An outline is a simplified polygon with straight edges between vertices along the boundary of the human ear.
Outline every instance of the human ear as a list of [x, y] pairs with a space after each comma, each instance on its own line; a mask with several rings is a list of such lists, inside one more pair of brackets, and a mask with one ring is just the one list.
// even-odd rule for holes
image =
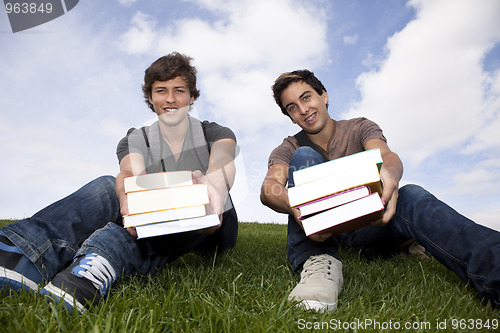
[[321, 95], [321, 96], [324, 100], [325, 104], [329, 104], [328, 103], [329, 98], [327, 93], [328, 92], [324, 91], [323, 92]]

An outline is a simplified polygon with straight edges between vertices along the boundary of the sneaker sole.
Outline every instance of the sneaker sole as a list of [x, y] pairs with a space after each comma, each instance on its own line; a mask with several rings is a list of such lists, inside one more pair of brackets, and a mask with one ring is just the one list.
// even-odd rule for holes
[[68, 311], [72, 312], [75, 307], [79, 313], [86, 313], [86, 308], [72, 296], [65, 291], [49, 283], [44, 288], [40, 290], [40, 293], [47, 296], [53, 300], [57, 303], [63, 300], [63, 304]]
[[298, 303], [298, 307], [299, 306], [307, 310], [313, 310], [319, 312], [332, 312], [336, 310], [337, 308], [337, 303], [325, 303], [317, 301], [309, 300], [303, 300]]
[[24, 289], [27, 291], [38, 291], [38, 284], [35, 282], [27, 278], [23, 275], [15, 271], [5, 268], [0, 268], [0, 290], [6, 287], [18, 292], [22, 289]]

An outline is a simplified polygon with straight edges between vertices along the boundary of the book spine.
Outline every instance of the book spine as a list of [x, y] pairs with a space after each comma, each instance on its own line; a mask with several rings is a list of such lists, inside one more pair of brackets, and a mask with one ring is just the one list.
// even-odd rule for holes
[[359, 186], [348, 189], [344, 191], [337, 192], [330, 195], [313, 200], [296, 206], [296, 208], [300, 208], [308, 205], [326, 200], [335, 197], [343, 195], [348, 193], [366, 188], [368, 192], [367, 195], [371, 194], [371, 188], [366, 185], [362, 185], [364, 186]]

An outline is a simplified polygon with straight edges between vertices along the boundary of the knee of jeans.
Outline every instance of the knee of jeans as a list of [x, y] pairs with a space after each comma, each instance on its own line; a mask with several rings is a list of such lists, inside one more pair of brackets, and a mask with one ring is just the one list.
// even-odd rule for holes
[[298, 148], [295, 152], [290, 161], [289, 166], [289, 171], [293, 171], [297, 170], [317, 164], [323, 163], [324, 161], [323, 157], [311, 147], [305, 146]]
[[420, 186], [415, 184], [407, 184], [403, 186], [399, 189], [399, 192], [414, 192], [423, 190], [424, 189]]
[[317, 152], [312, 148], [308, 146], [301, 146], [296, 150], [292, 159], [295, 158], [305, 158], [319, 161], [323, 161], [323, 159], [319, 153]]
[[89, 183], [91, 190], [96, 195], [106, 195], [111, 197], [116, 198], [115, 183], [115, 177], [107, 175], [105, 176], [101, 176], [95, 179]]
[[430, 193], [420, 186], [415, 184], [407, 184], [400, 188], [398, 192], [399, 192], [399, 201], [407, 199], [411, 200], [413, 202], [423, 199], [429, 195], [430, 195]]
[[110, 175], [104, 175], [106, 176], [101, 176], [95, 179], [94, 182], [100, 186], [104, 188], [114, 189], [113, 190], [114, 192], [116, 178]]

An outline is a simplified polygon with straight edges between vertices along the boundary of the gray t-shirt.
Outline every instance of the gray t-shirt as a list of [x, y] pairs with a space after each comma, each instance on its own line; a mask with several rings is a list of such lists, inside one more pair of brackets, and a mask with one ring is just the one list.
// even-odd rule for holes
[[179, 157], [176, 161], [168, 145], [163, 139], [159, 131], [159, 125], [157, 121], [150, 126], [146, 126], [139, 129], [131, 128], [127, 133], [126, 137], [120, 140], [117, 147], [117, 155], [119, 162], [130, 153], [140, 153], [144, 158], [147, 173], [166, 171], [199, 170], [205, 173], [207, 169], [209, 156], [209, 152], [213, 143], [219, 140], [228, 138], [236, 141], [236, 137], [231, 129], [220, 125], [214, 122], [205, 121], [201, 122], [201, 127], [194, 126], [198, 120], [190, 117], [190, 126], [186, 135], [181, 153]]

